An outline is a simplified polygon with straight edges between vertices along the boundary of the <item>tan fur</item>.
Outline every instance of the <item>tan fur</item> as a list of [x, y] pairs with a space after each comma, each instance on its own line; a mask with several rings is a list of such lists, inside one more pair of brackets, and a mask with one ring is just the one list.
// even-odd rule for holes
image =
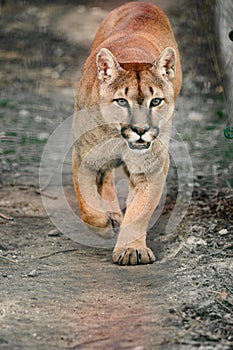
[[[75, 105], [75, 113], [73, 125], [74, 148], [73, 153], [73, 176], [75, 189], [84, 222], [98, 234], [104, 237], [112, 236], [115, 230], [120, 230], [113, 254], [114, 263], [125, 264], [151, 263], [155, 260], [154, 254], [146, 245], [146, 231], [150, 218], [161, 197], [169, 166], [168, 144], [173, 111], [175, 102], [180, 90], [182, 76], [178, 48], [168, 18], [160, 8], [152, 4], [132, 2], [118, 8], [109, 14], [100, 27], [95, 37], [90, 55], [85, 64], [83, 74], [79, 84]], [[114, 168], [123, 165], [130, 180], [130, 188], [125, 215], [123, 215], [119, 206], [115, 189], [114, 176]]]

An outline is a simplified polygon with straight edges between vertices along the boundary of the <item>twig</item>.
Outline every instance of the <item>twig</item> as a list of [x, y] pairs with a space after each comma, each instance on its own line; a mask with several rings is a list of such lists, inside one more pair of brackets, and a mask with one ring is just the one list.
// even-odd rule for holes
[[70, 249], [57, 251], [55, 251], [51, 253], [49, 253], [45, 255], [39, 257], [38, 259], [42, 259], [55, 255], [63, 253], [67, 253], [75, 251], [77, 251], [80, 249], [78, 248], [74, 248]]
[[232, 210], [233, 210], [233, 206], [229, 204], [227, 200], [224, 198], [223, 201], [224, 205], [228, 207]]
[[40, 195], [42, 195], [51, 199], [52, 199], [56, 200], [57, 198], [57, 196], [54, 196], [49, 194], [45, 192], [40, 189], [36, 189], [35, 192]]
[[0, 135], [0, 139], [11, 140], [15, 139], [11, 136]]
[[232, 310], [225, 305], [223, 303], [218, 300], [215, 301], [224, 308], [226, 309], [224, 310], [226, 310], [230, 313], [232, 313]]
[[231, 290], [231, 288], [226, 285], [225, 284], [225, 288], [232, 294], [233, 294], [233, 290]]
[[85, 345], [87, 345], [101, 341], [108, 340], [109, 338], [109, 336], [105, 336], [105, 337], [94, 339], [80, 343], [77, 344], [71, 347], [70, 349], [73, 350], [83, 347]]
[[14, 218], [12, 217], [10, 217], [2, 213], [0, 213], [0, 218], [4, 219], [8, 221], [14, 221]]
[[4, 256], [0, 255], [0, 259], [1, 259], [14, 264], [17, 264], [17, 262]]

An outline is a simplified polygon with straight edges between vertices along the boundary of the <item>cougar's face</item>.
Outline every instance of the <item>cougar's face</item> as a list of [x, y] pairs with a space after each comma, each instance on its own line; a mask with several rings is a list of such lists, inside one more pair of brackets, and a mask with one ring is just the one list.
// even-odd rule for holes
[[152, 68], [144, 70], [122, 70], [115, 81], [102, 90], [102, 99], [113, 107], [112, 112], [116, 117], [119, 123], [118, 127], [121, 136], [125, 141], [130, 149], [141, 153], [149, 150], [154, 141], [165, 131], [171, 118], [174, 109], [173, 88], [170, 82], [167, 83], [160, 78], [155, 76]]

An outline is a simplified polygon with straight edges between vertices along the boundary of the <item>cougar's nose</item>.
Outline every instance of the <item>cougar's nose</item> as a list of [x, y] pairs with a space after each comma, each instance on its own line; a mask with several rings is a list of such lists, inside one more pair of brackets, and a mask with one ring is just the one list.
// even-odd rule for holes
[[149, 129], [149, 127], [147, 126], [142, 126], [132, 125], [131, 128], [132, 131], [136, 133], [140, 136], [141, 136], [146, 133]]

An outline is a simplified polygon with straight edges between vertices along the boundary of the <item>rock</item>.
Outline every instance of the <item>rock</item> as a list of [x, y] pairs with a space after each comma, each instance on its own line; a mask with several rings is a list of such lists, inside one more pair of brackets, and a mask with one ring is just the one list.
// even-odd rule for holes
[[19, 111], [19, 115], [23, 117], [28, 117], [30, 114], [31, 113], [27, 110], [23, 109]]
[[28, 277], [34, 277], [38, 276], [38, 273], [36, 269], [32, 270], [32, 271], [28, 273]]
[[60, 236], [60, 232], [56, 229], [52, 229], [52, 230], [48, 232], [48, 236], [52, 237], [56, 237]]
[[225, 235], [229, 233], [227, 229], [222, 229], [217, 232], [221, 235]]

